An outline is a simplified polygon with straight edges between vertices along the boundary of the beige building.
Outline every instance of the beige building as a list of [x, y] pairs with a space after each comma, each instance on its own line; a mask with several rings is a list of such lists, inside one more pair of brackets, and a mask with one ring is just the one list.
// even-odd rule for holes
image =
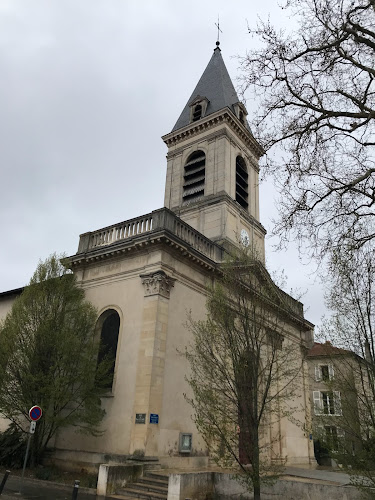
[[[165, 194], [165, 207], [143, 216], [81, 235], [77, 253], [70, 257], [71, 266], [88, 298], [99, 310], [98, 333], [116, 360], [112, 385], [102, 403], [107, 413], [103, 422], [104, 436], [96, 438], [81, 436], [72, 430], [63, 432], [56, 438], [56, 458], [97, 463], [134, 454], [157, 458], [164, 465], [193, 466], [207, 464], [209, 451], [192, 422], [190, 409], [183, 396], [190, 391], [184, 378], [188, 370], [187, 362], [176, 353], [189, 342], [189, 333], [184, 327], [187, 311], [191, 310], [195, 319], [205, 318], [206, 285], [212, 282], [226, 250], [239, 245], [252, 246], [259, 254], [264, 264], [264, 230], [259, 217], [258, 160], [264, 151], [252, 135], [246, 119], [247, 110], [239, 100], [223, 61], [220, 49], [217, 45], [207, 67], [171, 132], [162, 137], [168, 149]], [[301, 408], [297, 416], [304, 426], [298, 426], [285, 419], [281, 421], [278, 455], [290, 464], [309, 464], [314, 462], [312, 442], [309, 438], [310, 406], [307, 369], [303, 354], [312, 345], [313, 325], [304, 318], [302, 304], [280, 290], [270, 281], [275, 290], [275, 314], [283, 314], [284, 333], [293, 342], [303, 367], [301, 374]], [[10, 304], [11, 295], [2, 294], [1, 300], [4, 312]]]
[[316, 458], [323, 465], [331, 464], [330, 454], [333, 458], [336, 452], [356, 453], [361, 448], [361, 438], [367, 438], [364, 434], [366, 430], [366, 417], [368, 413], [367, 402], [372, 406], [372, 400], [370, 388], [366, 380], [366, 369], [364, 360], [351, 351], [333, 346], [328, 340], [323, 344], [315, 342], [307, 355], [309, 370], [313, 424], [313, 433]]

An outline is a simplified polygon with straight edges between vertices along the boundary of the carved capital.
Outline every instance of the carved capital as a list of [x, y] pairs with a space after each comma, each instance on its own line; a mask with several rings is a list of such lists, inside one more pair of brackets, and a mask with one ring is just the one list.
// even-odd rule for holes
[[170, 295], [170, 290], [174, 285], [175, 279], [170, 277], [163, 271], [157, 271], [153, 273], [140, 275], [143, 284], [145, 288], [145, 297], [155, 295], [160, 295], [164, 297], [169, 299]]

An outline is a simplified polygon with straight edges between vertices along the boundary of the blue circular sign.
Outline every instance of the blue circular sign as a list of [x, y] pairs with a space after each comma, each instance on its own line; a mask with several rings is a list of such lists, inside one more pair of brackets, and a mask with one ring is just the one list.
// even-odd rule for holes
[[29, 411], [29, 416], [32, 421], [37, 421], [41, 418], [42, 414], [42, 410], [39, 406], [35, 405]]

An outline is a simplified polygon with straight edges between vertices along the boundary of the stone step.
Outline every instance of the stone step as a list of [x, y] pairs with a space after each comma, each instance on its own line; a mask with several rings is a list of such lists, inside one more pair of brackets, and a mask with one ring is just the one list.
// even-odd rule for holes
[[161, 469], [161, 464], [159, 463], [152, 462], [150, 463], [145, 463], [143, 464], [144, 470], [148, 471], [159, 470]]
[[163, 493], [153, 492], [149, 492], [136, 488], [136, 483], [133, 484], [125, 488], [118, 491], [117, 495], [125, 497], [126, 499], [131, 498], [141, 499], [148, 500], [167, 500], [167, 492]]
[[147, 471], [144, 477], [145, 478], [156, 479], [160, 481], [162, 481], [168, 484], [169, 480], [169, 476], [166, 474], [164, 474], [156, 472], [155, 473], [152, 471]]
[[168, 478], [167, 480], [154, 477], [143, 477], [138, 479], [137, 480], [137, 484], [143, 484], [151, 486], [160, 487], [167, 489], [168, 487]]
[[131, 496], [133, 497], [127, 496], [125, 496], [116, 494], [113, 494], [105, 496], [106, 500], [139, 500], [139, 498], [137, 497]]
[[167, 495], [168, 491], [168, 486], [164, 484], [165, 485], [154, 485], [151, 483], [137, 481], [136, 483], [129, 484], [129, 487], [135, 490], [139, 490], [143, 492], [147, 492], [158, 493]]

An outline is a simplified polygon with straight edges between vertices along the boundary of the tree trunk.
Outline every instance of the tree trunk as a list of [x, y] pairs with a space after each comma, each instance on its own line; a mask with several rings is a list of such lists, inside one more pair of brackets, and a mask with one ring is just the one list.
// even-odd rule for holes
[[259, 446], [258, 441], [259, 437], [257, 433], [256, 432], [256, 437], [257, 439], [255, 445], [253, 449], [252, 466], [252, 472], [253, 472], [252, 476], [253, 484], [254, 500], [260, 500], [261, 498], [260, 485], [260, 465]]
[[253, 493], [254, 491], [254, 500], [261, 500], [260, 489], [260, 485], [258, 482], [257, 486], [254, 482]]

